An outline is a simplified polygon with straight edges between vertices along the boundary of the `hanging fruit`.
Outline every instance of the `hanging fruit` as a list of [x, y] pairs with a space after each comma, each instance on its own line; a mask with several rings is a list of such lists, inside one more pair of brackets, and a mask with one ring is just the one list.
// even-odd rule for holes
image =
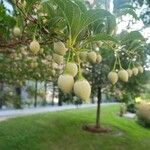
[[127, 69], [127, 70], [129, 77], [133, 77], [132, 76], [133, 73], [131, 69]]
[[30, 46], [29, 46], [31, 51], [33, 54], [37, 54], [40, 50], [40, 45], [38, 41], [34, 39], [30, 44]]
[[89, 62], [94, 63], [96, 63], [97, 57], [97, 56], [96, 52], [92, 51], [87, 54], [87, 59], [88, 57]]
[[133, 75], [136, 76], [137, 76], [139, 71], [137, 67], [133, 67], [135, 68], [132, 68]]
[[74, 87], [74, 91], [75, 95], [79, 97], [80, 98], [85, 101], [89, 100], [91, 93], [91, 87], [88, 81], [84, 79], [83, 80], [79, 80], [75, 82]]
[[126, 70], [123, 69], [118, 72], [118, 76], [121, 81], [126, 82], [128, 81], [128, 76], [129, 78], [128, 73]]
[[21, 36], [21, 32], [20, 28], [16, 26], [15, 28], [14, 26], [13, 32], [14, 36], [18, 37]]
[[60, 42], [55, 42], [54, 45], [54, 52], [60, 55], [64, 56], [67, 50], [69, 50], [65, 47], [64, 43]]
[[71, 63], [67, 63], [65, 70], [66, 70], [66, 73], [72, 75], [74, 78], [76, 76], [78, 72], [78, 68], [76, 64], [77, 63], [73, 63], [69, 62]]
[[53, 59], [56, 63], [60, 65], [61, 64], [63, 63], [63, 56], [59, 55], [55, 53], [53, 55]]
[[97, 56], [96, 62], [99, 63], [103, 62], [102, 61], [102, 57], [99, 53]]
[[58, 86], [61, 90], [62, 91], [65, 93], [70, 93], [72, 91], [74, 83], [74, 80], [72, 76], [67, 74], [63, 74], [65, 75], [60, 75], [58, 79]]
[[108, 79], [114, 86], [115, 82], [116, 84], [118, 80], [118, 74], [116, 72], [112, 71], [108, 74]]

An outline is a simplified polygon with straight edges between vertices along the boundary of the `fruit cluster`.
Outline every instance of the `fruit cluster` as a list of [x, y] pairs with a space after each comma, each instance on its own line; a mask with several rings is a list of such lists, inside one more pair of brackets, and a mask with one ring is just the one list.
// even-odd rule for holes
[[[89, 42], [86, 46], [81, 45], [85, 42], [81, 41], [80, 43], [76, 42], [77, 39], [72, 39], [71, 34], [70, 37], [66, 38], [63, 37], [58, 39], [54, 37], [51, 42], [52, 43], [54, 42], [53, 46], [53, 50], [51, 54], [50, 53], [51, 59], [50, 57], [51, 65], [51, 69], [52, 76], [56, 76], [56, 72], [55, 70], [59, 68], [63, 70], [59, 75], [58, 80], [58, 87], [65, 93], [67, 93], [74, 92], [76, 96], [77, 96], [83, 100], [87, 101], [90, 97], [91, 91], [91, 87], [88, 81], [82, 76], [81, 65], [83, 63], [98, 64], [102, 62], [102, 58], [101, 54], [95, 51], [82, 50], [84, 49], [82, 48], [92, 47], [92, 49], [95, 49], [95, 42]], [[144, 71], [142, 66], [135, 67], [135, 65], [131, 70], [130, 67], [126, 70], [122, 68], [119, 57], [115, 59], [117, 60], [118, 58], [118, 63], [120, 68], [119, 71], [116, 71], [116, 64], [112, 71], [108, 73], [108, 79], [113, 85], [117, 83], [119, 79], [120, 80], [124, 82], [128, 82], [129, 78], [134, 75], [135, 76], [136, 76]], [[43, 5], [37, 3], [34, 8], [33, 11], [35, 14], [25, 19], [27, 25], [31, 22], [36, 24], [37, 22], [42, 20], [43, 21], [39, 23], [44, 25], [42, 26], [39, 31], [34, 30], [36, 31], [34, 32], [45, 34], [45, 33], [49, 35], [49, 27], [47, 30], [46, 28], [47, 26], [45, 25], [48, 21], [48, 14], [40, 10], [42, 6]], [[43, 53], [43, 51], [41, 43], [43, 42], [41, 37], [36, 35], [33, 35], [33, 37], [32, 42], [29, 38], [29, 42], [28, 46], [30, 50], [30, 51], [35, 58], [38, 54]], [[21, 27], [19, 29], [18, 24], [14, 27], [13, 32], [12, 32], [16, 39], [17, 39], [21, 38], [24, 34]], [[23, 10], [26, 6], [27, 5], [25, 0], [14, 0], [14, 2], [19, 8]], [[34, 69], [38, 68], [40, 63], [37, 62], [37, 60], [32, 60], [30, 66], [33, 70]], [[103, 42], [98, 40], [97, 41], [96, 47], [101, 47], [103, 44]], [[48, 59], [41, 61], [44, 65], [49, 65], [49, 61], [47, 61]], [[20, 59], [20, 55], [16, 55], [15, 58]], [[63, 35], [63, 29], [58, 31]], [[113, 48], [113, 46], [111, 46], [111, 42], [108, 42], [108, 45]], [[58, 33], [57, 28], [56, 28], [54, 33]], [[65, 45], [62, 41], [66, 41]], [[91, 30], [91, 36], [92, 34], [93, 30], [92, 32]], [[40, 39], [40, 42], [37, 40]], [[27, 51], [23, 52], [25, 54], [26, 52]], [[27, 17], [26, 14], [25, 17]]]
[[140, 73], [143, 73], [144, 70], [142, 66], [137, 66], [139, 67], [133, 67], [135, 68], [125, 70], [123, 69], [119, 70], [118, 73], [114, 71], [111, 71], [108, 75], [108, 79], [114, 86], [115, 82], [116, 84], [118, 80], [119, 79], [124, 82], [128, 82], [129, 77], [132, 77], [132, 75], [137, 76], [139, 72]]
[[[81, 74], [82, 74], [80, 68], [80, 62], [78, 67], [78, 62], [74, 61], [66, 62], [64, 60], [66, 54], [69, 50], [63, 42], [59, 41], [58, 42], [54, 42], [54, 50], [52, 56], [54, 62], [59, 65], [66, 64], [64, 68], [64, 70], [63, 74], [60, 75], [58, 79], [58, 87], [65, 93], [69, 93], [73, 91], [74, 91], [75, 95], [86, 101], [87, 100], [90, 98], [91, 91], [91, 87], [89, 83]], [[138, 75], [138, 73], [143, 73], [143, 67], [141, 66], [137, 66], [139, 67], [133, 67], [132, 69], [128, 69], [126, 70], [121, 67], [119, 71], [117, 73], [114, 68], [112, 71], [108, 73], [108, 79], [113, 85], [115, 84], [120, 80], [124, 82], [128, 82], [129, 78], [129, 77]], [[82, 51], [78, 53], [79, 58], [79, 61], [83, 63], [86, 62], [88, 62], [92, 64], [96, 63], [100, 64], [102, 60], [102, 56], [94, 51], [86, 52], [88, 51]], [[29, 47], [31, 51], [34, 54], [36, 54], [41, 50], [39, 42], [35, 39], [30, 43]], [[21, 36], [21, 29], [20, 31], [19, 27], [15, 27], [13, 31], [13, 33], [16, 37]], [[37, 65], [37, 63], [32, 63], [32, 68], [35, 68]], [[55, 74], [55, 70], [53, 70], [53, 74]], [[75, 80], [76, 78], [76, 82]]]
[[[89, 100], [91, 93], [91, 87], [88, 81], [81, 75], [80, 65], [80, 63], [78, 68], [77, 62], [66, 62], [66, 64], [64, 68], [64, 73], [59, 76], [58, 81], [58, 87], [65, 93], [69, 93], [73, 91], [74, 91], [75, 95], [82, 99], [86, 101]], [[55, 44], [54, 42], [54, 47], [53, 60], [58, 64], [62, 64], [63, 62], [63, 58], [66, 53], [69, 50], [65, 47], [64, 43], [60, 42], [56, 42]], [[96, 52], [92, 51], [88, 53], [86, 52], [80, 52], [79, 55], [80, 62], [84, 62], [88, 61], [91, 63], [100, 63], [102, 60], [102, 58], [100, 54], [96, 54]], [[75, 82], [75, 78], [77, 79]]]

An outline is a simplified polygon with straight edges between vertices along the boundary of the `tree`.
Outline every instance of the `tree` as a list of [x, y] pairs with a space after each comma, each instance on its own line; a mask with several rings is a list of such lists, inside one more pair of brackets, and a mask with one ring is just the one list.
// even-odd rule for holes
[[[49, 1], [29, 0], [23, 1], [16, 0], [12, 1], [13, 11], [12, 15], [6, 14], [7, 11], [1, 2], [2, 14], [1, 36], [0, 39], [0, 48], [2, 55], [2, 69], [1, 77], [2, 81], [9, 81], [10, 83], [17, 80], [22, 82], [26, 80], [43, 81], [48, 81], [53, 76], [54, 70], [58, 69], [55, 77], [58, 77], [58, 88], [64, 93], [70, 93], [73, 91], [75, 95], [84, 101], [89, 100], [91, 93], [91, 87], [87, 79], [85, 79], [82, 69], [88, 70], [91, 63], [95, 68], [99, 68], [96, 73], [98, 78], [97, 91], [98, 103], [96, 125], [91, 127], [96, 131], [103, 131], [100, 124], [100, 114], [101, 90], [108, 82], [106, 81], [107, 75], [110, 82], [114, 85], [119, 79], [125, 82], [128, 82], [129, 75], [126, 70], [132, 63], [134, 70], [129, 69], [134, 72], [138, 70], [142, 72], [143, 69], [140, 62], [141, 52], [140, 54], [138, 48], [144, 49], [143, 43], [145, 44], [144, 40], [138, 32], [134, 32], [121, 35], [116, 35], [116, 17], [129, 13], [136, 18], [134, 11], [130, 8], [125, 10], [122, 8], [115, 13], [117, 14], [112, 14], [108, 11], [109, 7], [110, 1], [104, 2], [102, 3], [106, 9], [102, 9], [100, 3], [97, 1], [91, 5], [86, 6], [83, 2], [76, 0], [53, 0]], [[134, 63], [131, 58], [127, 59], [128, 55], [131, 57], [136, 56], [139, 58]], [[96, 44], [96, 49], [91, 48]], [[126, 53], [124, 57], [122, 57], [122, 53]], [[102, 56], [104, 61], [101, 63]], [[13, 68], [14, 64], [17, 68]], [[100, 84], [104, 79], [104, 83]], [[21, 54], [23, 50], [23, 55]]]

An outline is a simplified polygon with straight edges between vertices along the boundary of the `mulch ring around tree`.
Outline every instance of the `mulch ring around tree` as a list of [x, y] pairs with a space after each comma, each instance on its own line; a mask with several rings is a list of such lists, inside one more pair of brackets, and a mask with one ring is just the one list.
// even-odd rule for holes
[[114, 136], [122, 136], [124, 133], [121, 131], [117, 129], [116, 131], [116, 129], [112, 129], [109, 127], [106, 128], [102, 127], [96, 127], [96, 125], [94, 124], [90, 124], [88, 125], [83, 125], [82, 128], [83, 130], [88, 132], [95, 133], [108, 133]]
[[113, 131], [111, 129], [107, 128], [100, 127], [96, 127], [96, 125], [92, 124], [88, 124], [90, 125], [83, 125], [82, 129], [89, 132], [96, 133], [107, 133]]

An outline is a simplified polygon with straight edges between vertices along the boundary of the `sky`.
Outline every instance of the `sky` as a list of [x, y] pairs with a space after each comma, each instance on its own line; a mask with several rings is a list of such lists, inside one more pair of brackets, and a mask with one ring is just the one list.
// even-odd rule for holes
[[4, 1], [4, 4], [8, 10], [9, 9], [11, 12], [12, 10], [12, 6], [6, 1]]

